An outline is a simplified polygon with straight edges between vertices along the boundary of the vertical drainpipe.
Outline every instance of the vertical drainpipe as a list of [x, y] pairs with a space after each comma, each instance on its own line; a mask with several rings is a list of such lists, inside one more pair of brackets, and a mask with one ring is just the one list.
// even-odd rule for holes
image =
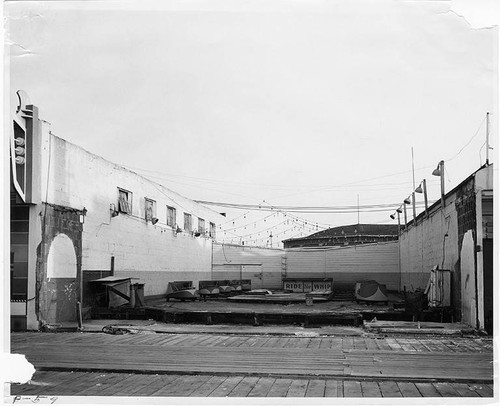
[[111, 261], [110, 268], [111, 276], [114, 276], [115, 262], [115, 257], [113, 256], [111, 256]]
[[211, 241], [211, 280], [213, 280], [213, 260], [214, 252], [213, 254], [214, 248], [214, 242], [212, 238]]

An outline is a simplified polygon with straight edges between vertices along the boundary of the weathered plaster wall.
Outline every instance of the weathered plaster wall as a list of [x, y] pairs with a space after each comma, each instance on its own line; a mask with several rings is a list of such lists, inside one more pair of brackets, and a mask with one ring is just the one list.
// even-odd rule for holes
[[77, 302], [80, 298], [81, 259], [82, 253], [82, 227], [78, 211], [61, 206], [44, 204], [41, 211], [42, 223], [42, 241], [37, 250], [37, 277], [35, 290], [38, 292], [37, 299], [35, 303], [38, 320], [43, 324], [56, 324], [76, 321]]
[[430, 214], [429, 218], [422, 219], [416, 226], [411, 225], [406, 231], [402, 232], [400, 239], [401, 253], [401, 269], [402, 273], [401, 284], [409, 290], [420, 288], [425, 289], [430, 276], [430, 270], [436, 265], [443, 269], [450, 269], [452, 273], [452, 279], [460, 277], [457, 269], [459, 256], [458, 247], [458, 230], [454, 196], [447, 199], [444, 211], [439, 210]]
[[[424, 216], [418, 219], [416, 225], [412, 224], [401, 234], [401, 253], [402, 285], [408, 289], [425, 288], [432, 268], [437, 265], [442, 269], [451, 269], [451, 298], [456, 318], [477, 327], [482, 327], [484, 323], [484, 301], [482, 236], [482, 191], [493, 189], [493, 166], [481, 169], [446, 196], [444, 210], [438, 205], [434, 207], [428, 218]], [[476, 315], [476, 300], [478, 309]]]
[[277, 289], [282, 287], [281, 279], [282, 269], [282, 259], [286, 254], [285, 250], [244, 246], [225, 244], [214, 244], [213, 253], [213, 279], [239, 279], [241, 274], [241, 279], [250, 279], [252, 282], [252, 288], [258, 288]]
[[[190, 233], [184, 231], [177, 233], [173, 227], [167, 226], [167, 205], [176, 208], [176, 221], [180, 228], [184, 228], [184, 212], [191, 214], [193, 230], [198, 228], [198, 218], [204, 218], [207, 231], [211, 222], [219, 224], [223, 216], [133, 172], [103, 159], [53, 135], [45, 128], [42, 141], [42, 147], [45, 153], [42, 160], [42, 195], [48, 202], [81, 210], [85, 207], [87, 211], [83, 226], [82, 247], [82, 270], [105, 270], [110, 268], [111, 257], [115, 256], [115, 274], [139, 278], [138, 282], [145, 283], [145, 295], [164, 294], [169, 281], [210, 279], [212, 240], [206, 236], [195, 237]], [[116, 217], [110, 217], [110, 204], [118, 205], [118, 187], [132, 192], [132, 211], [131, 215], [121, 213]], [[156, 216], [160, 220], [155, 225], [145, 220], [145, 197], [156, 201]]]

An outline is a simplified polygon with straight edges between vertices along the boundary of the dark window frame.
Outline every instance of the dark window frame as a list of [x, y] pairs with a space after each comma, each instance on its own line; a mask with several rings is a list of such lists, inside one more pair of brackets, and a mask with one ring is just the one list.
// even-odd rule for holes
[[206, 224], [205, 219], [201, 218], [198, 218], [198, 231], [200, 234], [204, 234], [206, 231]]
[[184, 230], [188, 232], [191, 232], [192, 230], [192, 215], [188, 213], [184, 213]]
[[176, 216], [177, 218], [176, 208], [171, 206], [168, 206], [167, 204], [167, 220], [166, 222], [167, 226], [176, 227]]
[[[118, 187], [118, 210], [120, 213], [132, 215], [132, 198], [133, 194], [132, 192], [122, 188]], [[123, 198], [123, 196], [126, 196], [126, 199]]]
[[[145, 197], [145, 220], [148, 221], [152, 221], [152, 219], [156, 217], [156, 201], [150, 198]], [[151, 209], [149, 214], [148, 211], [149, 207]]]

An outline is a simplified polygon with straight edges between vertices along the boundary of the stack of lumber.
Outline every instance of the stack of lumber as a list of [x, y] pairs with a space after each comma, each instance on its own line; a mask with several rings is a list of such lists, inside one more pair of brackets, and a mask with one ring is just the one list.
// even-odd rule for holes
[[363, 323], [366, 330], [379, 333], [390, 333], [413, 334], [429, 334], [454, 335], [468, 333], [472, 333], [475, 331], [469, 325], [458, 323], [448, 323], [426, 322], [422, 322], [418, 321], [414, 322], [406, 321], [379, 321], [375, 319], [371, 321], [364, 321]]

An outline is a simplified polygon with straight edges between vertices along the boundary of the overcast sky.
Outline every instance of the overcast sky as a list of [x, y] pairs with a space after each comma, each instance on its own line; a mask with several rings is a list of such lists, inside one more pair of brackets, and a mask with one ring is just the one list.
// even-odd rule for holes
[[[10, 49], [11, 98], [15, 109], [15, 90], [24, 89], [56, 135], [110, 160], [133, 169], [190, 198], [218, 202], [296, 206], [357, 206], [358, 194], [361, 205], [395, 203], [393, 211], [360, 213], [360, 223], [390, 223], [389, 216], [413, 189], [411, 147], [414, 152], [416, 184], [426, 177], [431, 201], [439, 198], [439, 179], [430, 174], [442, 158], [446, 164], [446, 187], [448, 191], [485, 163], [486, 111], [496, 112], [496, 29], [471, 29], [466, 20], [449, 10], [449, 2], [409, 1], [226, 1], [100, 2], [6, 3]], [[357, 213], [341, 214], [295, 214], [322, 226], [358, 223]], [[249, 213], [245, 222], [261, 223], [269, 213]], [[491, 115], [492, 138], [496, 138], [497, 114]], [[228, 221], [245, 212], [214, 208], [229, 213]], [[243, 226], [242, 217], [235, 224]]]

